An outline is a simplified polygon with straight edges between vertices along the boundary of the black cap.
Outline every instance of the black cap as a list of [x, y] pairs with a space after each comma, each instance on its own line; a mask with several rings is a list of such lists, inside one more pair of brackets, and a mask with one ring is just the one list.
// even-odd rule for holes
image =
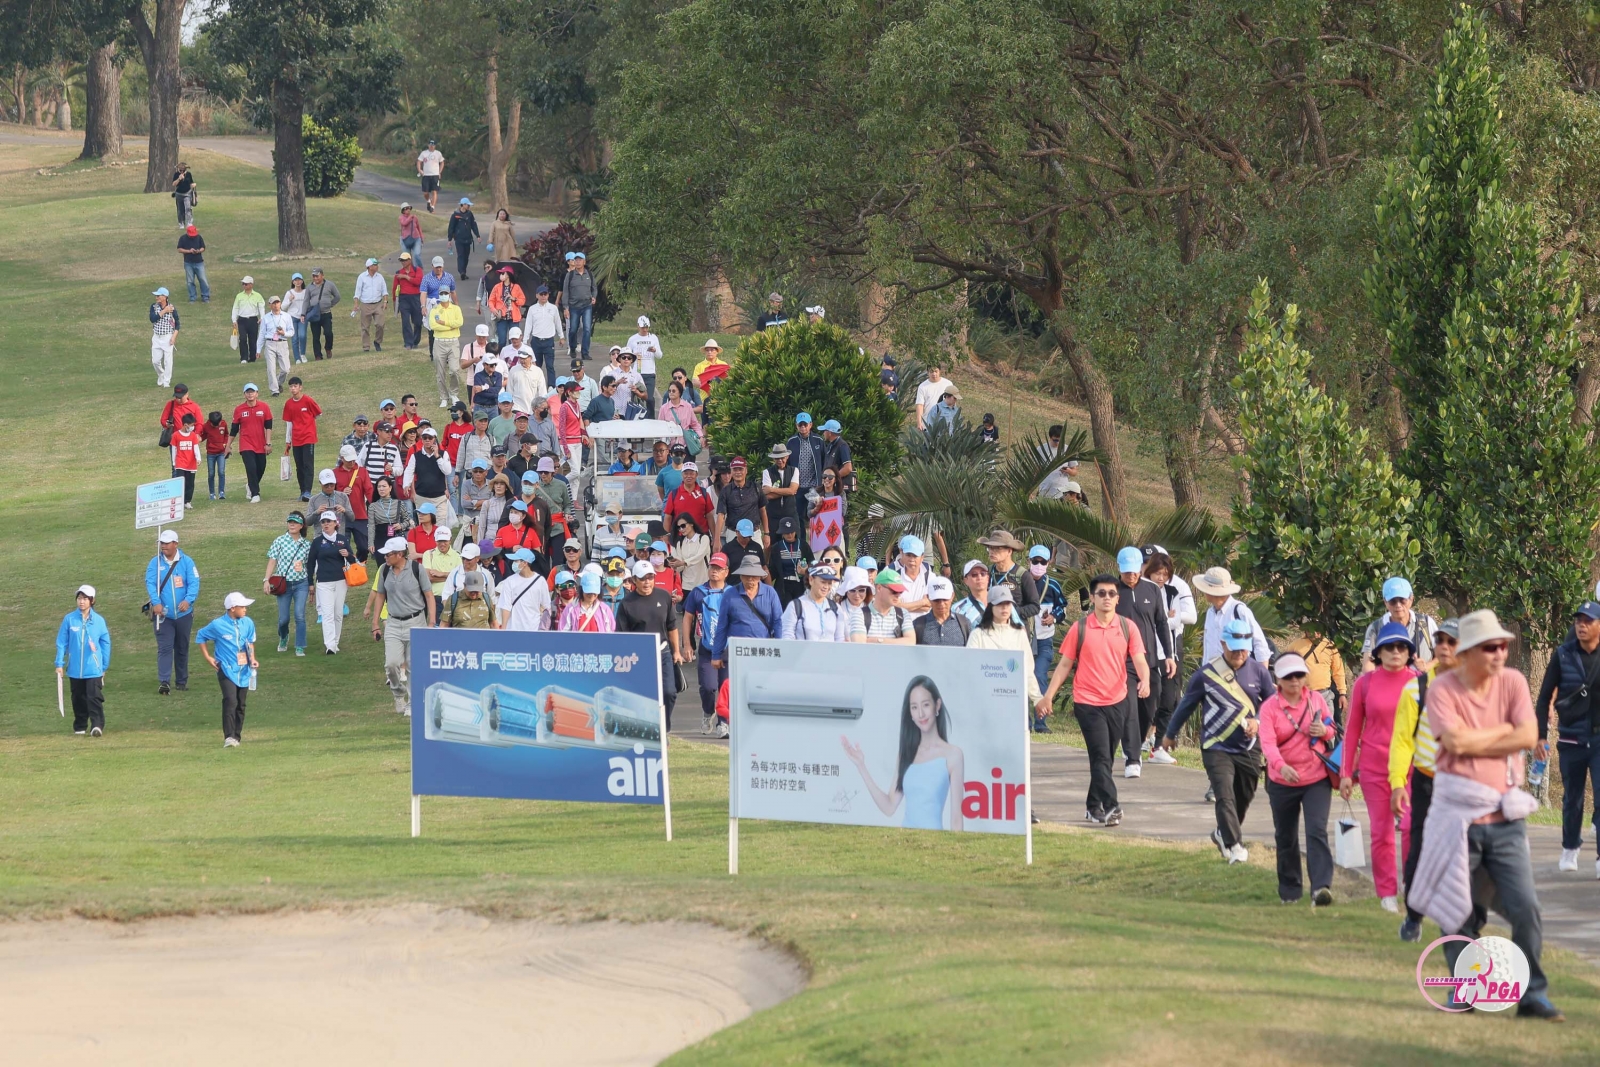
[[778, 531], [780, 534], [796, 532], [797, 526], [794, 518], [788, 516], [784, 516], [779, 520]]
[[524, 433], [519, 438], [519, 444], [537, 444], [537, 437], [531, 433]]
[[503, 445], [494, 445], [491, 449], [491, 456], [503, 456], [507, 455], [507, 448]]
[[1591, 600], [1585, 602], [1578, 607], [1574, 613], [1574, 616], [1585, 616], [1592, 619], [1600, 620], [1600, 602]]
[[173, 392], [175, 396], [179, 396], [186, 395], [189, 391], [187, 385], [182, 383], [178, 383], [173, 386]]

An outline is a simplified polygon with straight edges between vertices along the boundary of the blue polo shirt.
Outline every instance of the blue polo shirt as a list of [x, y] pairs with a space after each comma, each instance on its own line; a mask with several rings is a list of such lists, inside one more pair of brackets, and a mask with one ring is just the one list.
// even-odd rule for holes
[[[247, 688], [251, 679], [251, 668], [248, 663], [248, 647], [256, 641], [256, 630], [254, 621], [248, 617], [235, 619], [225, 613], [208, 624], [195, 634], [195, 643], [214, 642], [214, 652], [221, 673], [236, 685]], [[245, 663], [238, 662], [241, 651], [247, 654]]]

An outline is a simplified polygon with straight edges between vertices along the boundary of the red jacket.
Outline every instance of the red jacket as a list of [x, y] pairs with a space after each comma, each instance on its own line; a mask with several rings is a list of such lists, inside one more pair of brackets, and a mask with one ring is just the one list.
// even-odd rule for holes
[[224, 423], [213, 425], [208, 420], [199, 424], [199, 431], [206, 444], [206, 454], [211, 455], [219, 455], [225, 453], [229, 447], [228, 425]]
[[449, 455], [452, 465], [457, 466], [461, 439], [472, 434], [474, 425], [471, 421], [460, 423], [452, 421], [444, 425], [440, 433], [441, 448]]
[[288, 399], [283, 402], [282, 415], [283, 421], [294, 426], [292, 444], [296, 446], [318, 443], [316, 418], [323, 413], [319, 405], [309, 395], [303, 394], [299, 399]]
[[351, 468], [341, 462], [333, 468], [336, 488], [348, 494], [354, 518], [363, 522], [368, 518], [367, 509], [368, 503], [375, 498], [375, 490], [367, 471], [358, 464]]
[[393, 293], [397, 295], [420, 295], [420, 286], [425, 272], [419, 267], [414, 265], [409, 268], [400, 268], [394, 271]]
[[171, 426], [175, 431], [181, 429], [183, 416], [190, 413], [194, 416], [197, 427], [205, 421], [205, 416], [198, 404], [186, 396], [181, 402], [176, 397], [169, 400], [162, 410], [159, 421], [161, 427]]

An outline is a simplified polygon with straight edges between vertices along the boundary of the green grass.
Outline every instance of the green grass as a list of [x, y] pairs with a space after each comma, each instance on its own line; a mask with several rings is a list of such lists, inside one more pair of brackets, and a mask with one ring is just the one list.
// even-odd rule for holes
[[[71, 148], [6, 146], [7, 207], [0, 207], [0, 282], [8, 292], [6, 404], [0, 410], [1, 498], [15, 544], [0, 610], [9, 638], [0, 653], [0, 915], [80, 914], [111, 917], [418, 900], [519, 917], [699, 919], [753, 932], [794, 949], [811, 971], [807, 991], [680, 1054], [677, 1063], [1161, 1063], [1592, 1064], [1600, 1055], [1595, 971], [1563, 952], [1547, 953], [1553, 995], [1573, 1020], [1565, 1028], [1442, 1015], [1423, 1005], [1413, 985], [1414, 949], [1394, 941], [1392, 920], [1365, 899], [1320, 913], [1279, 907], [1269, 868], [1220, 866], [1208, 849], [1111, 840], [1045, 827], [1030, 869], [1013, 838], [756, 823], [744, 827], [740, 877], [726, 876], [726, 758], [711, 745], [679, 744], [672, 749], [676, 841], [662, 841], [660, 812], [633, 808], [427, 798], [422, 839], [408, 837], [409, 762], [405, 726], [388, 708], [379, 647], [351, 631], [341, 657], [281, 658], [263, 641], [261, 691], [252, 695], [242, 749], [223, 751], [215, 684], [200, 670], [189, 693], [155, 696], [153, 640], [137, 612], [153, 538], [131, 528], [132, 485], [167, 475], [155, 441], [160, 392], [148, 365], [147, 292], [182, 285], [169, 199], [139, 194], [134, 168], [33, 172], [69, 159]], [[228, 589], [258, 590], [265, 547], [294, 501], [286, 484], [270, 479], [260, 506], [242, 503], [236, 463], [233, 500], [199, 504], [180, 529], [203, 574], [202, 617], [211, 617]], [[107, 737], [74, 739], [55, 711], [50, 662], [55, 628], [81, 581], [96, 583], [117, 647], [107, 686]], [[321, 435], [335, 441], [354, 413], [432, 382], [426, 361], [404, 352], [351, 356], [349, 319], [338, 318], [339, 358], [299, 369], [327, 412]], [[269, 176], [211, 156], [200, 221], [220, 254], [272, 248], [275, 226]], [[212, 268], [222, 299], [205, 308], [184, 304], [177, 370], [204, 409], [231, 409], [245, 376], [227, 345], [227, 274]], [[317, 244], [342, 249], [389, 239], [389, 207], [342, 199], [310, 205]], [[669, 360], [690, 358], [702, 337], [669, 338]], [[273, 629], [270, 600], [252, 609], [264, 635]], [[289, 266], [254, 269], [277, 289]], [[336, 278], [355, 274], [355, 261], [328, 262]]]

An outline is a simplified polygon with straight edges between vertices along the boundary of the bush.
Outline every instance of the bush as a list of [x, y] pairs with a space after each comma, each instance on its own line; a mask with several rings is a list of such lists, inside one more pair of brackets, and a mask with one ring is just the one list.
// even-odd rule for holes
[[[569, 251], [582, 251], [588, 256], [594, 256], [594, 233], [581, 223], [564, 222], [526, 243], [519, 258], [533, 269], [541, 281], [550, 288], [552, 295], [559, 292], [566, 273], [565, 253]], [[611, 296], [608, 283], [601, 281], [597, 288], [594, 316], [596, 323], [610, 321], [621, 311], [621, 305]]]
[[902, 451], [897, 437], [902, 424], [902, 412], [880, 389], [878, 360], [864, 353], [846, 331], [832, 324], [795, 323], [746, 337], [731, 358], [732, 369], [724, 381], [714, 387], [711, 402], [711, 436], [719, 455], [747, 455], [753, 464], [762, 463], [773, 444], [785, 441], [794, 433], [794, 416], [802, 410], [812, 414], [816, 428], [829, 419], [837, 419], [851, 448], [858, 478], [866, 482], [894, 471]]
[[318, 124], [310, 116], [304, 116], [302, 124], [305, 187], [307, 196], [322, 198], [336, 197], [344, 192], [351, 184], [361, 157], [361, 151], [355, 136], [343, 136], [328, 127]]

